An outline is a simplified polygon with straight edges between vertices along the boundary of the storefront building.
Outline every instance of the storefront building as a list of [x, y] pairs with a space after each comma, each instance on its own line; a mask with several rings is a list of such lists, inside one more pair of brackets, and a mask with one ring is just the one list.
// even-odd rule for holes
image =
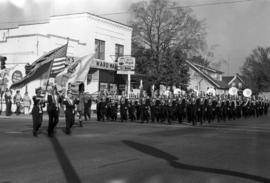
[[[14, 72], [20, 71], [24, 76], [24, 65], [27, 63], [31, 63], [44, 54], [68, 42], [67, 56], [75, 58], [81, 57], [90, 54], [95, 54], [95, 59], [92, 63], [86, 83], [86, 91], [93, 93], [104, 89], [111, 90], [122, 89], [126, 87], [126, 75], [116, 75], [116, 64], [115, 62], [119, 56], [127, 55], [131, 55], [131, 44], [132, 28], [126, 25], [88, 13], [79, 13], [75, 14], [70, 14], [51, 16], [47, 22], [42, 22], [30, 24], [25, 24], [0, 30], [0, 55], [7, 57], [7, 67], [12, 68], [10, 71], [10, 76]], [[28, 88], [30, 95], [34, 95], [34, 89], [40, 86], [45, 82], [41, 80], [29, 83]], [[9, 86], [13, 83], [10, 78], [8, 85]], [[22, 93], [25, 91], [25, 87], [21, 89]]]

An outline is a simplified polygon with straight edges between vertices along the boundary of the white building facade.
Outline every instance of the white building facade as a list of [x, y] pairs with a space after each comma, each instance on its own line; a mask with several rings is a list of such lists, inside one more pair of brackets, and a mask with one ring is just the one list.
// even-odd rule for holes
[[[131, 44], [132, 28], [126, 25], [88, 13], [80, 13], [76, 14], [71, 14], [52, 16], [50, 17], [48, 22], [20, 25], [17, 27], [0, 30], [0, 55], [7, 57], [7, 68], [13, 68], [14, 71], [17, 70], [21, 71], [23, 76], [25, 72], [24, 67], [26, 63], [31, 63], [44, 54], [68, 42], [67, 56], [72, 57], [81, 57], [90, 54], [95, 54], [95, 59], [89, 72], [89, 78], [86, 82], [86, 91], [92, 93], [97, 91], [104, 87], [116, 87], [115, 78], [109, 79], [103, 83], [102, 78], [111, 77], [115, 77], [115, 61], [118, 56], [127, 55], [131, 55]], [[35, 81], [30, 83], [28, 87], [29, 93], [34, 94], [34, 89], [40, 86], [42, 82], [40, 81]], [[12, 79], [10, 78], [8, 85], [9, 87], [12, 83]], [[102, 73], [107, 74], [106, 77], [102, 76]], [[22, 92], [24, 92], [25, 88], [22, 88]], [[107, 72], [111, 73], [108, 76]], [[10, 73], [11, 78], [12, 73]]]

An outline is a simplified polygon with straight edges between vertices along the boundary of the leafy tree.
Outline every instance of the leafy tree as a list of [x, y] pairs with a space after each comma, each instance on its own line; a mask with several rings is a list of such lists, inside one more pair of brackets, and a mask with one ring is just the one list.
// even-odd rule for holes
[[251, 55], [247, 57], [245, 62], [242, 67], [242, 74], [249, 87], [251, 88], [253, 92], [258, 93], [270, 89], [270, 77], [269, 73], [270, 69], [270, 47], [265, 48], [261, 47], [257, 47], [259, 48], [254, 49]]
[[131, 7], [132, 17], [131, 24], [133, 28], [133, 54], [137, 59], [136, 63], [137, 71], [141, 73], [145, 73], [150, 81], [158, 85], [163, 82], [167, 84], [176, 84], [180, 81], [188, 82], [188, 79], [184, 79], [181, 77], [188, 78], [187, 69], [183, 65], [183, 60], [187, 58], [189, 55], [193, 55], [197, 53], [206, 46], [205, 41], [205, 30], [203, 22], [196, 19], [193, 15], [191, 9], [187, 8], [181, 8], [176, 2], [172, 2], [168, 0], [151, 0], [149, 3], [144, 1], [132, 4]]

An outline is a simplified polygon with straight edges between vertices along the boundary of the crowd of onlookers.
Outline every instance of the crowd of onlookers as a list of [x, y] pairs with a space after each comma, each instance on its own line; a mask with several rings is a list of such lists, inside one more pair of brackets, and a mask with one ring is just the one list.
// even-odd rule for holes
[[[4, 101], [5, 101], [4, 105], [5, 105], [6, 116], [10, 116], [13, 112], [15, 112], [15, 114], [20, 115], [21, 113], [25, 113], [23, 114], [27, 115], [30, 113], [31, 103], [32, 105], [32, 100], [30, 96], [29, 97], [28, 92], [25, 92], [23, 96], [18, 89], [14, 95], [12, 95], [12, 91], [8, 89], [6, 89], [2, 97], [3, 97]], [[15, 105], [16, 110], [12, 112], [12, 105]], [[3, 107], [2, 105], [1, 107]]]

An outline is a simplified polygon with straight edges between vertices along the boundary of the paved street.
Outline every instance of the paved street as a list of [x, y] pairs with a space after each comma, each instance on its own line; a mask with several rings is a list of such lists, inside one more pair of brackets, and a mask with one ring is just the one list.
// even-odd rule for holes
[[72, 135], [68, 136], [63, 133], [64, 122], [62, 118], [54, 138], [48, 138], [46, 134], [47, 119], [43, 124], [42, 131], [38, 138], [33, 137], [31, 131], [31, 118], [7, 118], [1, 115], [0, 120], [0, 183], [31, 183], [44, 182], [56, 183], [63, 182], [74, 183], [78, 182], [97, 183], [177, 183], [181, 182], [208, 183], [270, 182], [270, 116], [266, 116], [244, 120], [215, 123], [208, 125], [193, 127], [188, 124], [178, 125], [148, 124], [109, 122], [87, 122], [83, 128], [74, 127]]

